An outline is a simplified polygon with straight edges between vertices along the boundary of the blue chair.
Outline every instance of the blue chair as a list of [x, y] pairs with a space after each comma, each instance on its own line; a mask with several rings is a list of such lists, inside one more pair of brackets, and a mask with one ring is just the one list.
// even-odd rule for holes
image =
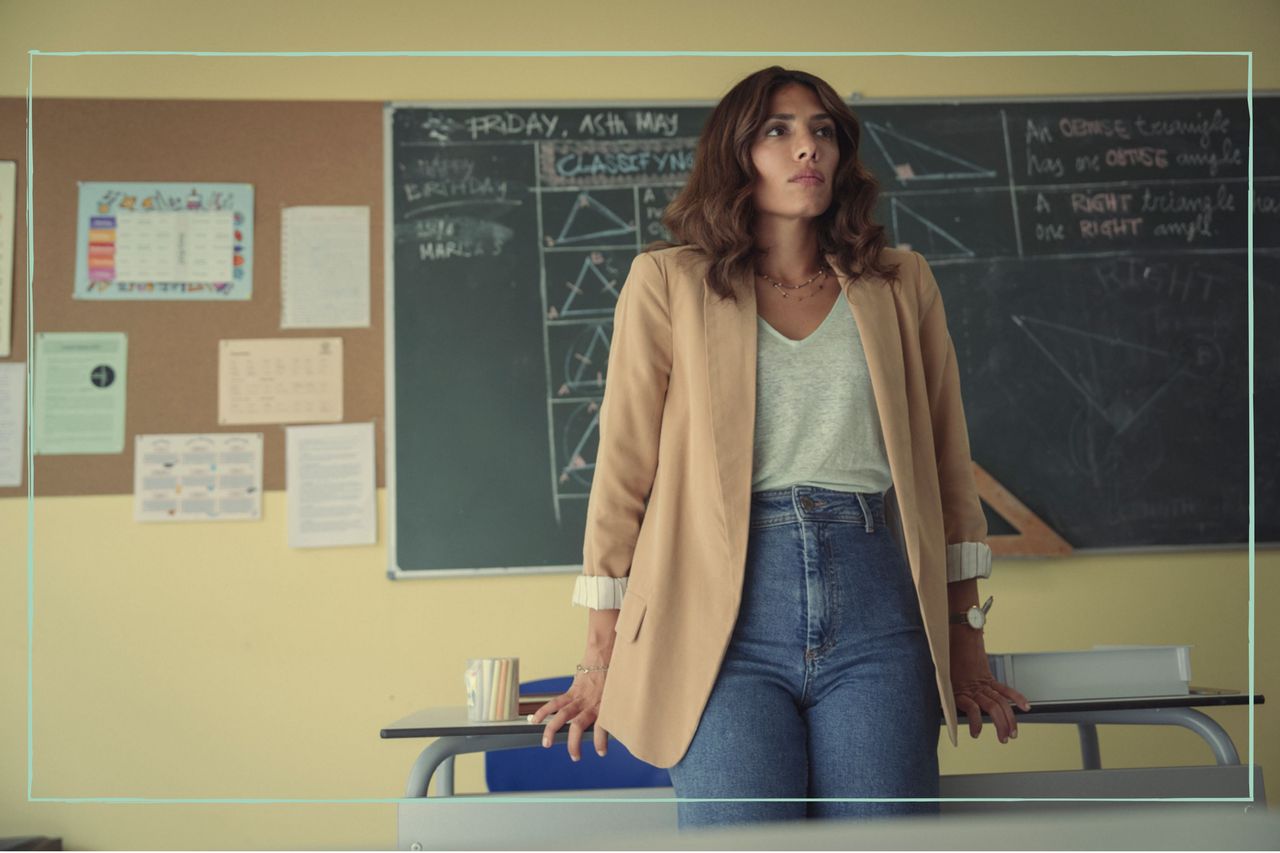
[[[597, 755], [589, 732], [583, 736], [580, 762], [573, 762], [564, 743], [557, 742], [548, 748], [535, 746], [485, 752], [485, 780], [489, 792], [659, 787], [671, 787], [668, 770], [655, 767], [635, 757], [619, 741], [610, 737], [605, 757]], [[573, 676], [563, 676], [520, 683], [520, 693], [564, 693], [572, 685]]]

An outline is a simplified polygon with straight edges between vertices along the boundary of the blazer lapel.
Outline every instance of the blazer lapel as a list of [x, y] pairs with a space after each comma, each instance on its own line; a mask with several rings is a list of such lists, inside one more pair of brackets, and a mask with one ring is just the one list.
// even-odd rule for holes
[[737, 302], [720, 299], [708, 286], [703, 278], [705, 343], [710, 397], [711, 421], [725, 530], [730, 561], [728, 568], [730, 589], [740, 590], [742, 585], [750, 509], [751, 479], [754, 461], [754, 420], [756, 397], [757, 315], [754, 283], [748, 279], [733, 282], [740, 297]]

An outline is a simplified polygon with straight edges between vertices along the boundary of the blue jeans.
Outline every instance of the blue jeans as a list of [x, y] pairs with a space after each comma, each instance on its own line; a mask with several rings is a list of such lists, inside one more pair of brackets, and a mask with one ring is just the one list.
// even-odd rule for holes
[[805, 818], [938, 815], [938, 802], [804, 801], [808, 798], [939, 798], [938, 746], [941, 718], [934, 668], [909, 567], [885, 520], [883, 494], [834, 491], [810, 485], [753, 493], [742, 603], [727, 652], [687, 753], [669, 771], [677, 798], [800, 798], [790, 802], [677, 802], [679, 828]]

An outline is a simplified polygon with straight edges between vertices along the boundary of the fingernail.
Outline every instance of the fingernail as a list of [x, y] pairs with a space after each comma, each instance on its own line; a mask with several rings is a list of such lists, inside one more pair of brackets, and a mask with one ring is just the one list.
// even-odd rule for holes
[[1018, 737], [1018, 733], [1016, 729], [1011, 732], [1010, 738], [1011, 737], [1015, 739]]
[[598, 756], [603, 757], [604, 757], [606, 753], [605, 752], [601, 750], [597, 750], [597, 752]]
[[549, 747], [550, 743], [550, 742], [548, 738], [543, 738], [542, 741], [542, 746], [545, 747]]
[[574, 762], [576, 762], [580, 760], [580, 756], [573, 755], [571, 757]]

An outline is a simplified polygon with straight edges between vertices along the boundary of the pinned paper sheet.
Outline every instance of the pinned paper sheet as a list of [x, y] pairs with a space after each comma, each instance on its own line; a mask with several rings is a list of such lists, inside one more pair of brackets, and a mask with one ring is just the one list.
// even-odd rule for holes
[[288, 527], [289, 547], [313, 547], [376, 544], [376, 484], [374, 462], [374, 432], [372, 423], [292, 427], [286, 429], [286, 484]]
[[0, 363], [0, 486], [14, 487], [22, 485], [26, 397], [25, 393], [26, 367], [24, 363]]
[[43, 332], [35, 336], [33, 407], [34, 452], [38, 454], [87, 454], [122, 453], [124, 449], [126, 398], [127, 338], [124, 333]]
[[11, 161], [0, 161], [0, 357], [7, 357], [11, 355], [14, 256], [17, 165]]
[[319, 422], [341, 422], [343, 409], [343, 350], [341, 337], [222, 340], [219, 346], [218, 421], [221, 425], [240, 424]]
[[263, 437], [261, 433], [137, 435], [135, 439], [135, 521], [164, 521], [256, 520], [261, 518]]
[[370, 212], [368, 206], [307, 206], [286, 208], [282, 212], [281, 293], [281, 328], [366, 328], [370, 326]]

